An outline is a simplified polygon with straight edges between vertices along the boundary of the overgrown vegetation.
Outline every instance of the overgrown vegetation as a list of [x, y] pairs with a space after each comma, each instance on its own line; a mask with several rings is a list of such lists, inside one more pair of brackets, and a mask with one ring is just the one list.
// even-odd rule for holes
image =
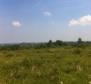
[[91, 46], [89, 43], [87, 46], [87, 44], [80, 41], [81, 42], [69, 43], [57, 40], [56, 42], [49, 41], [48, 43], [38, 44], [29, 44], [5, 45], [0, 47], [0, 84], [90, 84], [91, 82]]

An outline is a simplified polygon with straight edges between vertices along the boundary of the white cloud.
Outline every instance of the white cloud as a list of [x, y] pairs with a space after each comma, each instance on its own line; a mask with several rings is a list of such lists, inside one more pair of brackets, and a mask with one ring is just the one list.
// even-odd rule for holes
[[17, 21], [13, 21], [12, 24], [13, 27], [21, 27], [22, 26], [21, 22]]
[[69, 21], [69, 26], [74, 26], [81, 25], [85, 26], [83, 25], [91, 25], [91, 15], [88, 15], [81, 17], [78, 19], [73, 19]]
[[51, 16], [52, 14], [52, 13], [48, 11], [44, 11], [43, 14], [43, 15], [47, 16]]

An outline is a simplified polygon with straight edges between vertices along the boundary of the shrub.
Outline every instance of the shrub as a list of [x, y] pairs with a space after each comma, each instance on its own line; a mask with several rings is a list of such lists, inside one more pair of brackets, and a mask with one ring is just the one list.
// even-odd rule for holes
[[81, 53], [81, 49], [78, 48], [74, 50], [73, 53], [76, 54], [80, 54]]

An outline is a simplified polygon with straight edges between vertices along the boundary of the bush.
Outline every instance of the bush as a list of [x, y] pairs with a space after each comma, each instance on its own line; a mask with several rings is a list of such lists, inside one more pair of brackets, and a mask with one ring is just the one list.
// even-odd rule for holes
[[73, 53], [76, 54], [80, 54], [81, 53], [81, 49], [78, 48], [74, 50]]

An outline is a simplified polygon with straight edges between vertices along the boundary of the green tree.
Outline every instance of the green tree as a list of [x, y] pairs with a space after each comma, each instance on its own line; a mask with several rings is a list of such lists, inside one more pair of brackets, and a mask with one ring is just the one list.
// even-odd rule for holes
[[53, 45], [53, 44], [52, 40], [49, 40], [49, 42], [47, 44], [48, 47], [52, 47]]
[[57, 40], [56, 39], [56, 43], [55, 41], [56, 45], [60, 46], [63, 45], [63, 41]]
[[82, 43], [82, 39], [80, 38], [78, 38], [78, 44], [81, 44]]
[[77, 43], [78, 47], [84, 47], [85, 45], [83, 44], [86, 44], [82, 41], [81, 37], [80, 39], [79, 37]]

